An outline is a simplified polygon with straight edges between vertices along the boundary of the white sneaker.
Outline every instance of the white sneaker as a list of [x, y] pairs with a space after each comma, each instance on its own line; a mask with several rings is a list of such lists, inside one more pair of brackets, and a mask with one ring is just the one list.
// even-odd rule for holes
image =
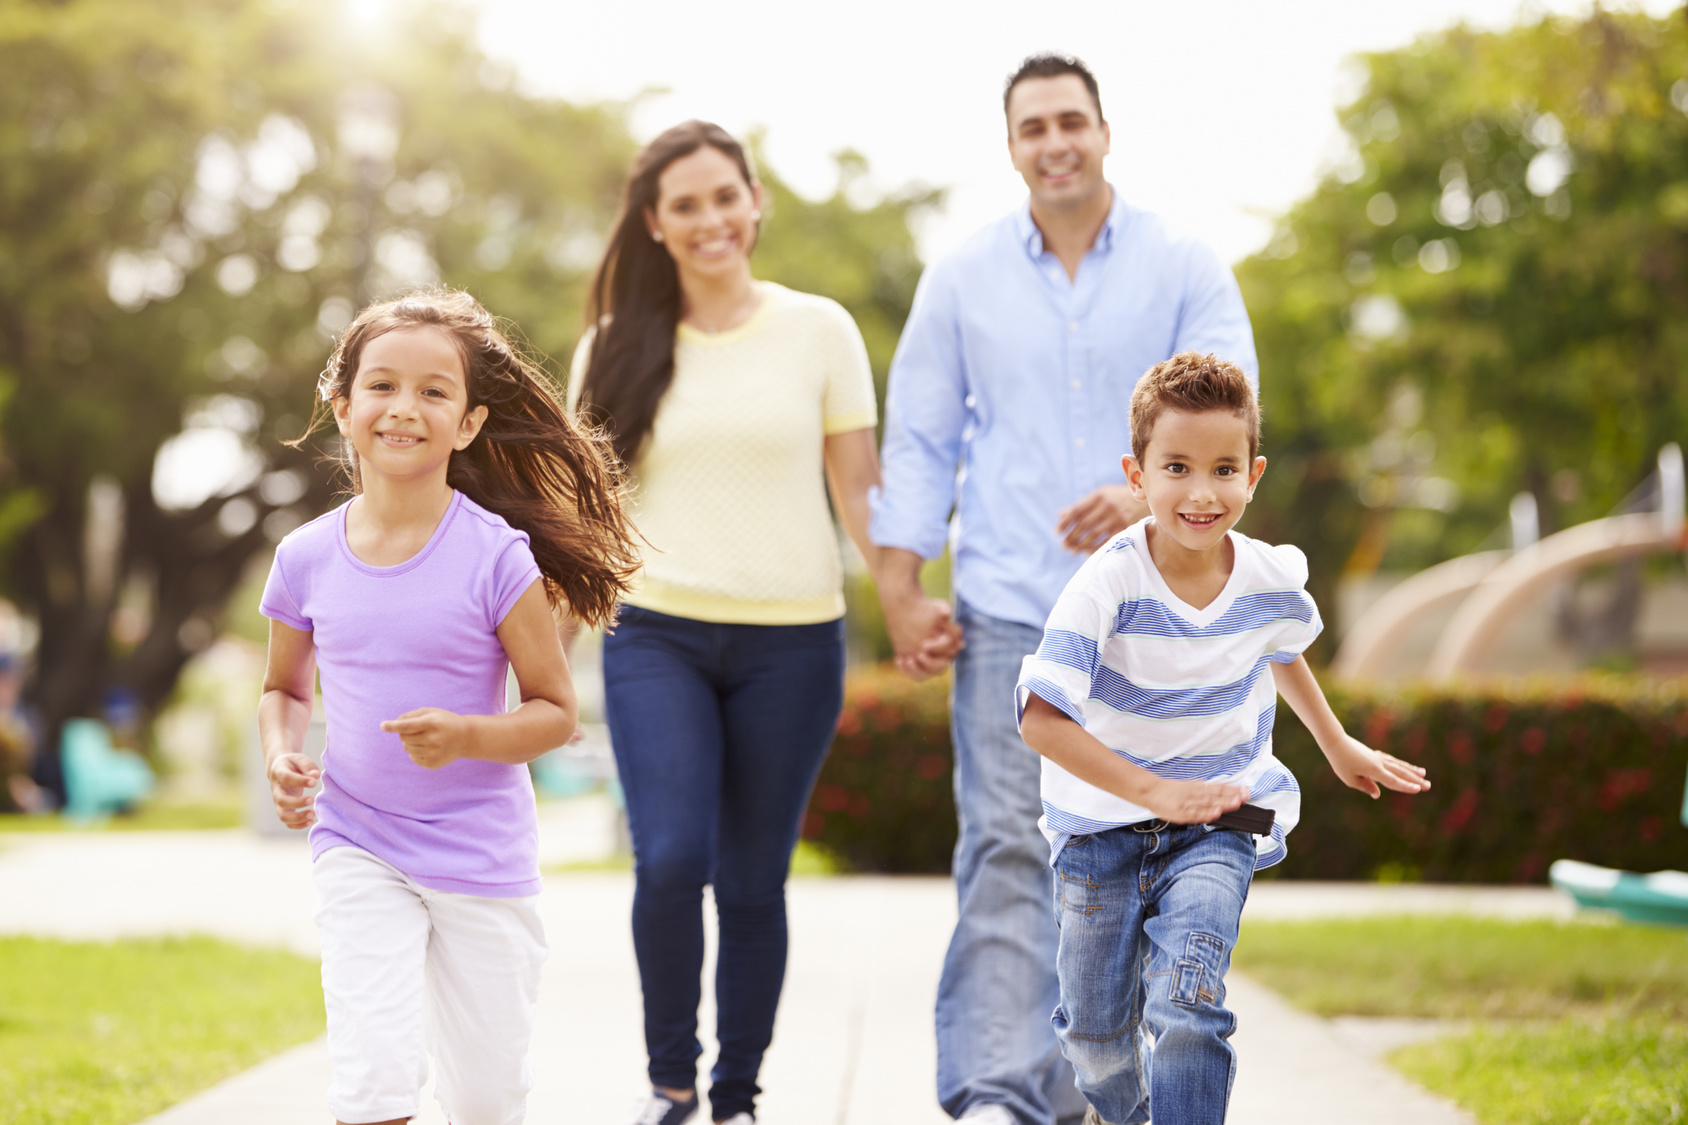
[[1002, 1105], [993, 1103], [974, 1107], [958, 1120], [965, 1125], [1018, 1125], [1016, 1118]]
[[755, 1125], [754, 1119], [750, 1113], [745, 1112], [741, 1112], [724, 1121], [716, 1124], [719, 1125]]

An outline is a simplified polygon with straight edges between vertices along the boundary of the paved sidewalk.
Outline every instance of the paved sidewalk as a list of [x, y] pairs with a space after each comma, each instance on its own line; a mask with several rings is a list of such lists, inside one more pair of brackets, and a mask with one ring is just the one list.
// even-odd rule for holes
[[[850, 877], [795, 880], [791, 889], [792, 951], [785, 998], [763, 1079], [762, 1120], [772, 1125], [940, 1125], [948, 1119], [934, 1102], [931, 1012], [937, 974], [954, 915], [953, 889], [947, 879]], [[316, 954], [307, 853], [299, 843], [232, 832], [0, 837], [0, 931], [87, 938], [197, 931]], [[551, 947], [533, 1049], [537, 1078], [528, 1120], [539, 1125], [625, 1122], [643, 1080], [637, 981], [627, 929], [632, 879], [623, 873], [548, 876], [541, 904]], [[1239, 1073], [1230, 1121], [1242, 1125], [1468, 1125], [1470, 1118], [1419, 1090], [1376, 1060], [1382, 1048], [1438, 1029], [1416, 1021], [1328, 1021], [1296, 1012], [1263, 987], [1233, 973], [1229, 995], [1239, 1018]], [[1515, 917], [1563, 915], [1567, 908], [1551, 891], [1298, 884], [1266, 881], [1251, 892], [1249, 917], [1299, 917], [1382, 912], [1473, 912]], [[326, 1056], [319, 1040], [288, 1051], [152, 1119], [145, 1125], [325, 1125]], [[597, 835], [595, 828], [553, 815], [546, 845], [553, 860]], [[421, 1125], [444, 1125], [436, 1107], [425, 1098]], [[569, 817], [593, 816], [582, 804]]]

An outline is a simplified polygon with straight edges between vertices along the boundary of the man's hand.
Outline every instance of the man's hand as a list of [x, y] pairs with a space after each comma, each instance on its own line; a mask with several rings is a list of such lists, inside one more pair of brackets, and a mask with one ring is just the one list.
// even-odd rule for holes
[[302, 829], [310, 827], [315, 821], [314, 796], [307, 791], [320, 783], [321, 769], [309, 756], [299, 753], [280, 754], [270, 762], [266, 771], [279, 819], [289, 829]]
[[1345, 734], [1328, 748], [1322, 747], [1335, 773], [1348, 786], [1366, 793], [1375, 799], [1381, 795], [1379, 785], [1398, 792], [1415, 794], [1431, 788], [1425, 769], [1369, 747]]
[[427, 707], [410, 711], [396, 719], [381, 722], [381, 730], [399, 734], [406, 752], [414, 763], [426, 769], [437, 770], [466, 755], [467, 723], [463, 716], [438, 708]]
[[1226, 812], [1234, 811], [1247, 801], [1250, 792], [1247, 787], [1221, 782], [1160, 780], [1146, 795], [1146, 799], [1140, 802], [1145, 808], [1170, 824], [1201, 824], [1211, 822]]
[[1103, 485], [1064, 510], [1058, 516], [1056, 532], [1063, 537], [1063, 546], [1076, 553], [1089, 553], [1097, 549], [1110, 538], [1147, 515], [1148, 507], [1133, 495], [1128, 485]]

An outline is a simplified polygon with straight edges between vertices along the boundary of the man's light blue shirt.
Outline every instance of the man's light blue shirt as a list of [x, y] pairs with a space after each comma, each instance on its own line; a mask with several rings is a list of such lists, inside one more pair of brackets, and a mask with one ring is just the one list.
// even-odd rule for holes
[[882, 455], [885, 485], [872, 496], [871, 539], [933, 559], [951, 542], [954, 595], [987, 615], [1041, 628], [1059, 593], [1084, 560], [1063, 547], [1055, 529], [1058, 512], [1102, 485], [1124, 483], [1121, 456], [1130, 451], [1129, 402], [1136, 381], [1149, 367], [1181, 351], [1213, 352], [1258, 379], [1251, 326], [1235, 278], [1213, 251], [1200, 242], [1172, 234], [1156, 215], [1125, 205], [1116, 189], [1108, 219], [1072, 281], [1033, 223], [1028, 205], [977, 232], [962, 248], [925, 270], [891, 367]]

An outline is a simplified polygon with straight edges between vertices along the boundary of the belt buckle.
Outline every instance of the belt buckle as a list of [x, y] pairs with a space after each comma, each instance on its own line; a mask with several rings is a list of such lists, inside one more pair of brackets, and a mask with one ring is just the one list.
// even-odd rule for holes
[[1141, 834], [1150, 834], [1165, 831], [1169, 826], [1168, 822], [1161, 819], [1157, 819], [1149, 821], [1141, 822], [1131, 825], [1132, 830]]

